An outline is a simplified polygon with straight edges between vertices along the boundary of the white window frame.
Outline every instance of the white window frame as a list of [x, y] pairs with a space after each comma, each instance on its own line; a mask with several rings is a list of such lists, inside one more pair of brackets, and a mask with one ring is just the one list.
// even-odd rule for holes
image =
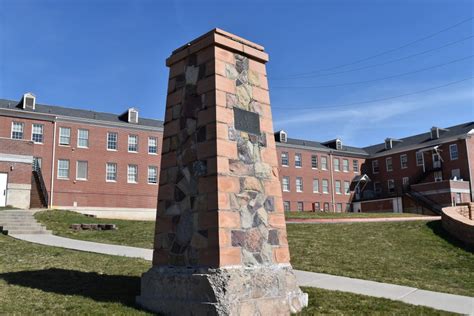
[[434, 176], [434, 180], [435, 182], [439, 182], [443, 181], [443, 175], [442, 171], [435, 171], [433, 175]]
[[[116, 132], [107, 132], [106, 147], [108, 151], [117, 151], [118, 149], [118, 133]], [[113, 136], [111, 135], [115, 135], [115, 139], [114, 141], [110, 141], [110, 136]], [[115, 148], [109, 148], [109, 144], [115, 144]]]
[[289, 201], [284, 201], [283, 205], [284, 207], [284, 211], [287, 212], [291, 211], [291, 202]]
[[349, 172], [349, 160], [347, 159], [343, 159], [343, 169], [342, 167], [343, 172], [347, 172], [345, 173]]
[[[450, 160], [457, 160], [459, 157], [459, 153], [457, 144], [450, 144], [449, 146], [450, 156]], [[453, 153], [455, 153], [455, 157], [453, 157]], [[455, 148], [455, 150], [452, 149]]]
[[282, 191], [285, 192], [290, 192], [290, 177], [286, 176], [285, 176], [283, 177], [282, 178]]
[[295, 168], [302, 168], [302, 154], [300, 153], [295, 153]]
[[313, 193], [319, 193], [319, 179], [315, 178], [313, 180]]
[[[57, 166], [57, 179], [65, 180], [69, 180], [70, 172], [70, 161], [67, 159], [58, 159]], [[61, 166], [61, 162], [67, 162], [67, 169], [63, 167], [62, 169]], [[61, 171], [65, 171], [63, 170], [67, 170], [67, 176], [61, 176], [60, 173]]]
[[328, 170], [328, 162], [327, 158], [329, 157], [326, 156], [321, 156], [321, 170]]
[[[133, 153], [137, 153], [139, 149], [138, 146], [138, 141], [139, 143], [138, 136], [139, 135], [128, 135], [128, 147], [127, 145], [128, 152]], [[132, 146], [135, 145], [135, 150], [131, 150], [130, 147]], [[135, 143], [130, 142], [132, 141], [130, 140], [135, 139]]]
[[[111, 162], [107, 162], [106, 165], [106, 182], [117, 182], [117, 172], [118, 168], [117, 163]], [[109, 166], [113, 166], [114, 170], [113, 173], [111, 172], [109, 172]], [[109, 174], [112, 174], [114, 175], [114, 179], [109, 179]]]
[[[22, 122], [13, 121], [11, 127], [11, 139], [24, 139], [24, 128], [25, 124]], [[13, 133], [15, 132], [16, 133], [21, 133], [21, 138], [15, 137], [13, 137]], [[15, 130], [15, 126], [19, 126], [21, 127], [21, 131], [17, 131]]]
[[[395, 193], [395, 183], [394, 179], [388, 179], [387, 182], [387, 187], [388, 193]], [[393, 191], [390, 190], [393, 189]]]
[[359, 163], [357, 159], [354, 159], [353, 162], [353, 169], [354, 173], [359, 173], [360, 171]]
[[[59, 127], [59, 146], [70, 146], [71, 144], [71, 132], [72, 132], [70, 127]], [[62, 135], [62, 131], [69, 131], [69, 135]], [[67, 138], [68, 142], [67, 143], [63, 143], [62, 140], [62, 138]]]
[[[407, 154], [404, 154], [400, 155], [400, 163], [401, 169], [407, 169], [408, 167], [408, 156]], [[404, 165], [404, 161], [405, 159], [405, 163]]]
[[403, 177], [402, 180], [402, 184], [405, 188], [409, 186], [410, 184], [409, 178], [410, 180], [410, 178], [406, 176], [407, 177]]
[[[289, 153], [287, 152], [281, 152], [281, 158], [280, 156], [281, 161], [281, 165], [284, 167], [289, 167]], [[286, 162], [286, 163], [283, 162], [287, 161]]]
[[[423, 166], [424, 164], [424, 157], [423, 152], [418, 151], [417, 153], [416, 151], [416, 166]], [[420, 162], [418, 157], [421, 157], [421, 162]]]
[[301, 201], [297, 201], [297, 211], [302, 212], [304, 211], [304, 202]]
[[[76, 180], [85, 181], [89, 180], [88, 179], [88, 161], [78, 160], [76, 163]], [[79, 175], [79, 164], [81, 163], [85, 163], [86, 168], [85, 171], [85, 178], [80, 178]]]
[[[147, 179], [148, 184], [158, 185], [158, 168], [155, 166], [148, 166], [148, 170]], [[151, 171], [154, 170], [154, 181], [150, 181], [150, 179], [152, 179], [150, 175], [150, 171]]]
[[328, 179], [322, 179], [322, 193], [325, 194], [329, 194], [329, 183]]
[[318, 169], [318, 156], [316, 155], [312, 155], [311, 158], [311, 165], [312, 169]]
[[[372, 173], [374, 174], [378, 174], [380, 170], [379, 165], [379, 164], [378, 160], [373, 160], [372, 163]], [[376, 172], [375, 168], [379, 169]]]
[[303, 178], [301, 177], [296, 177], [295, 182], [296, 192], [301, 193], [302, 193], [304, 188], [303, 187]]
[[348, 181], [344, 181], [344, 194], [346, 195], [350, 195], [350, 182]]
[[387, 157], [385, 161], [386, 165], [386, 171], [388, 172], [392, 172], [393, 170], [393, 158], [391, 157]]
[[[337, 172], [340, 172], [340, 159], [338, 158], [333, 158], [333, 170]], [[337, 164], [336, 162], [337, 160]]]
[[[157, 137], [148, 136], [148, 154], [153, 155], [157, 155], [158, 153], [158, 141]], [[151, 146], [150, 141], [154, 141], [154, 145], [152, 145]], [[149, 150], [151, 149], [149, 148], [154, 148], [154, 152]]]
[[[134, 184], [138, 183], [138, 165], [130, 164], [128, 165], [127, 166], [127, 183], [132, 184]], [[131, 179], [131, 175], [135, 176], [134, 177], [134, 180], [129, 180]], [[133, 173], [131, 173], [132, 168], [133, 169], [136, 171]]]
[[[77, 147], [80, 148], [89, 148], [89, 130], [87, 129], [78, 129], [77, 134]], [[86, 132], [87, 138], [81, 138], [81, 132]], [[83, 146], [80, 144], [82, 139], [86, 141], [86, 146]]]
[[340, 180], [336, 180], [335, 183], [335, 194], [339, 194], [338, 195], [342, 194], [341, 186], [341, 182]]
[[[42, 124], [34, 123], [33, 125], [32, 123], [31, 136], [31, 140], [36, 144], [43, 144], [44, 142], [44, 125]], [[36, 141], [34, 140], [34, 136], [35, 134], [37, 135], [41, 135], [41, 141]], [[35, 131], [35, 127], [40, 127], [41, 131], [41, 133], [37, 133], [33, 132]]]

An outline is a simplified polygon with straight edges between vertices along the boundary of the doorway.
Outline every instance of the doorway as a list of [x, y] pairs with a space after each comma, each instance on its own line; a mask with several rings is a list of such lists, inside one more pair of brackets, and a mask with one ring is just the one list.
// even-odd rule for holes
[[6, 173], [0, 173], [0, 207], [4, 207], [6, 206], [7, 182], [7, 178], [8, 174]]

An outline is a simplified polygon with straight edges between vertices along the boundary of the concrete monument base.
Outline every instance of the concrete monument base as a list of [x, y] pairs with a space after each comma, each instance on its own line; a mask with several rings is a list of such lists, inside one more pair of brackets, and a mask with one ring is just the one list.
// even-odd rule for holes
[[299, 312], [308, 304], [308, 295], [299, 289], [291, 265], [285, 264], [248, 267], [238, 266], [212, 269], [182, 268], [164, 267], [156, 266], [152, 268], [142, 276], [141, 291], [141, 296], [137, 297], [137, 303], [146, 309], [167, 315], [286, 315]]

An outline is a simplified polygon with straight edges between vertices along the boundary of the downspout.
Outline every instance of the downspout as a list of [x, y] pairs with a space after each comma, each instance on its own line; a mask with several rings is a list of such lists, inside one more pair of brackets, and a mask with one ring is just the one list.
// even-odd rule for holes
[[51, 177], [51, 183], [50, 202], [50, 208], [53, 208], [54, 187], [54, 183], [55, 165], [56, 165], [55, 160], [55, 156], [56, 136], [56, 120], [57, 118], [55, 117], [53, 128], [53, 139], [52, 154], [52, 158]]
[[330, 169], [331, 187], [331, 194], [332, 208], [334, 213], [336, 212], [335, 203], [335, 197], [334, 193], [335, 187], [333, 171], [333, 160], [332, 151], [330, 151], [329, 154], [329, 165]]

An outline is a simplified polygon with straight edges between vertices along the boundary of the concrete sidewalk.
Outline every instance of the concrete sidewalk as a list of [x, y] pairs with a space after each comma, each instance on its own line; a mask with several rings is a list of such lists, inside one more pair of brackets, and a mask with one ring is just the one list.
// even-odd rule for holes
[[333, 223], [355, 223], [378, 222], [394, 222], [417, 221], [432, 221], [441, 220], [441, 216], [418, 216], [414, 217], [394, 217], [372, 218], [300, 218], [294, 218], [286, 219], [286, 223], [305, 224]]
[[[353, 293], [405, 302], [409, 304], [425, 306], [446, 311], [463, 314], [474, 315], [474, 298], [470, 297], [423, 290], [415, 288], [397, 285], [364, 280], [318, 273], [296, 270], [295, 273], [300, 286], [312, 287]], [[149, 249], [115, 245], [77, 240], [50, 235], [10, 235], [15, 238], [39, 244], [83, 251], [151, 260], [153, 251]]]

